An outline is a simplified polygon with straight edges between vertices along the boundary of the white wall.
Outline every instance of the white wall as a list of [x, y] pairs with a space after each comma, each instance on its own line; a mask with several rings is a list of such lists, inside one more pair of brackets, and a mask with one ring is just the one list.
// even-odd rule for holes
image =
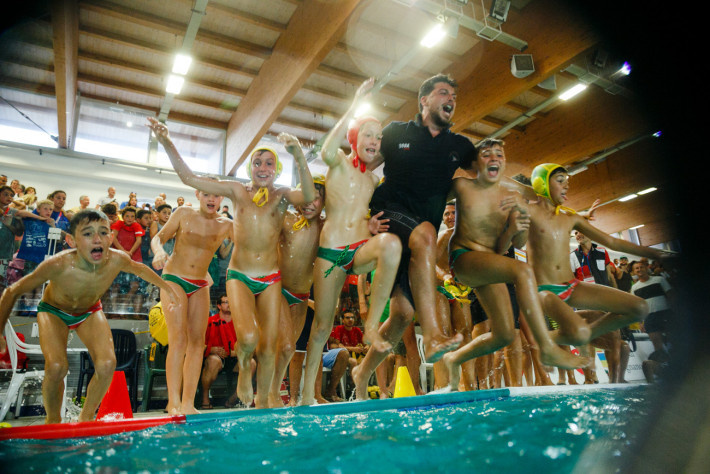
[[[67, 191], [67, 209], [79, 206], [79, 197], [85, 194], [90, 197], [92, 208], [97, 203], [99, 198], [107, 195], [107, 188], [112, 185], [117, 189], [116, 198], [119, 203], [127, 200], [129, 192], [135, 191], [139, 198], [154, 199], [161, 191], [166, 193], [168, 203], [175, 206], [177, 197], [184, 196], [187, 201], [196, 202], [194, 189], [184, 186], [173, 172], [159, 172], [156, 168], [136, 169], [109, 159], [86, 154], [21, 145], [0, 141], [0, 174], [8, 175], [8, 183], [17, 178], [23, 185], [36, 187], [39, 200], [56, 189]], [[232, 209], [232, 202], [224, 202]]]

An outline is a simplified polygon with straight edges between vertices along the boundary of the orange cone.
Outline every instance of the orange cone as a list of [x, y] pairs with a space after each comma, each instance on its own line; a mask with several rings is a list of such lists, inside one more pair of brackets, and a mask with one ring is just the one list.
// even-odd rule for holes
[[110, 385], [99, 407], [97, 418], [98, 421], [104, 418], [117, 419], [126, 419], [133, 418], [132, 408], [124, 372], [122, 371], [115, 371]]

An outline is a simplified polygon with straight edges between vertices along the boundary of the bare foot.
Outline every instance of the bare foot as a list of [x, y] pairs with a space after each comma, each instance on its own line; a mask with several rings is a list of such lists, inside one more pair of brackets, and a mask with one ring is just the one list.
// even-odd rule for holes
[[193, 405], [188, 405], [190, 406], [182, 407], [181, 410], [181, 414], [186, 415], [190, 415], [201, 414], [201, 412], [196, 409]]
[[431, 339], [425, 343], [425, 358], [427, 363], [433, 363], [438, 361], [446, 353], [456, 349], [463, 342], [463, 335], [458, 333], [453, 336], [454, 337], [448, 338]]
[[305, 396], [302, 396], [299, 406], [310, 406], [316, 404], [316, 401], [315, 397], [310, 397], [306, 398]]
[[364, 335], [364, 341], [370, 344], [372, 349], [378, 352], [386, 352], [392, 349], [392, 345], [381, 337], [377, 331], [370, 333], [366, 332]]
[[541, 350], [540, 355], [541, 362], [546, 365], [550, 365], [565, 369], [576, 369], [585, 367], [591, 363], [591, 359], [574, 355], [570, 351], [562, 349], [558, 345], [554, 344], [547, 350]]
[[316, 397], [316, 403], [319, 404], [326, 404], [330, 403], [330, 402], [321, 396], [317, 396], [319, 397]]
[[170, 416], [177, 416], [182, 414], [182, 413], [179, 406], [174, 406], [168, 405], [165, 410]]
[[271, 393], [270, 392], [268, 399], [268, 404], [269, 408], [283, 408], [286, 406], [285, 405], [282, 398], [281, 399], [280, 393], [275, 395]]
[[238, 397], [242, 402], [245, 406], [250, 406], [254, 400], [253, 386], [252, 385], [251, 374], [246, 371], [240, 371], [238, 376], [237, 391]]
[[449, 386], [448, 384], [449, 391], [458, 391], [458, 389], [460, 378], [460, 365], [455, 364], [453, 360], [455, 356], [450, 352], [444, 354], [441, 359], [445, 366], [448, 372], [449, 376]]
[[365, 374], [360, 364], [352, 369], [351, 374], [353, 380], [355, 384], [355, 388], [356, 400], [362, 401], [369, 399], [368, 392], [368, 387], [367, 385], [370, 374]]

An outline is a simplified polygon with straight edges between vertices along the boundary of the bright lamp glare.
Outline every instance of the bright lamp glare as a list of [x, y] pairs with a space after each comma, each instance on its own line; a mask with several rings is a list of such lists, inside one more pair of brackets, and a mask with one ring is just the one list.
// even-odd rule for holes
[[358, 106], [358, 107], [354, 115], [355, 118], [360, 117], [367, 113], [370, 109], [371, 107], [369, 103], [363, 103]]
[[430, 48], [434, 46], [442, 40], [446, 34], [442, 24], [438, 22], [421, 41], [420, 44], [425, 47]]
[[174, 64], [172, 70], [173, 73], [183, 75], [187, 74], [191, 64], [192, 59], [190, 56], [182, 54], [177, 54], [175, 57]]
[[618, 199], [618, 201], [623, 202], [625, 202], [636, 198], [639, 196], [636, 194], [631, 194], [629, 195], [628, 195]]
[[184, 82], [184, 78], [180, 76], [170, 75], [166, 87], [166, 92], [171, 93], [176, 95], [180, 93]]
[[644, 227], [644, 224], [640, 224], [642, 225], [638, 225], [630, 228], [629, 230], [633, 230], [638, 229]]
[[588, 86], [585, 84], [577, 84], [566, 91], [559, 96], [560, 99], [565, 101], [570, 99], [585, 90]]
[[657, 188], [655, 187], [651, 187], [644, 190], [638, 192], [637, 194], [640, 195], [648, 194], [649, 193], [657, 190]]
[[631, 67], [629, 63], [625, 61], [619, 71], [622, 74], [628, 76], [631, 72]]

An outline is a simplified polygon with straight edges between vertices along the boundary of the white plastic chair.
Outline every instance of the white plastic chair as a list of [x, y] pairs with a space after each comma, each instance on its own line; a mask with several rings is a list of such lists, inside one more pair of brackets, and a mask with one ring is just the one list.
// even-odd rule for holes
[[[15, 417], [19, 416], [21, 408], [24, 391], [23, 383], [28, 379], [34, 378], [41, 381], [44, 376], [44, 370], [18, 370], [16, 367], [18, 358], [17, 353], [22, 352], [26, 354], [42, 354], [40, 346], [36, 344], [29, 344], [21, 340], [17, 335], [9, 320], [4, 330], [7, 345], [7, 349], [10, 356], [11, 364], [12, 377], [10, 383], [5, 399], [0, 410], [0, 422], [4, 419], [13, 401], [15, 402]], [[66, 411], [66, 385], [67, 379], [65, 376], [64, 383], [64, 391], [61, 412], [63, 418]]]
[[[426, 391], [430, 391], [433, 387], [433, 363], [426, 362], [424, 349], [423, 336], [420, 334], [416, 334], [416, 338], [417, 348], [421, 359], [421, 363], [419, 369], [421, 382]], [[430, 385], [432, 386], [430, 389]]]

